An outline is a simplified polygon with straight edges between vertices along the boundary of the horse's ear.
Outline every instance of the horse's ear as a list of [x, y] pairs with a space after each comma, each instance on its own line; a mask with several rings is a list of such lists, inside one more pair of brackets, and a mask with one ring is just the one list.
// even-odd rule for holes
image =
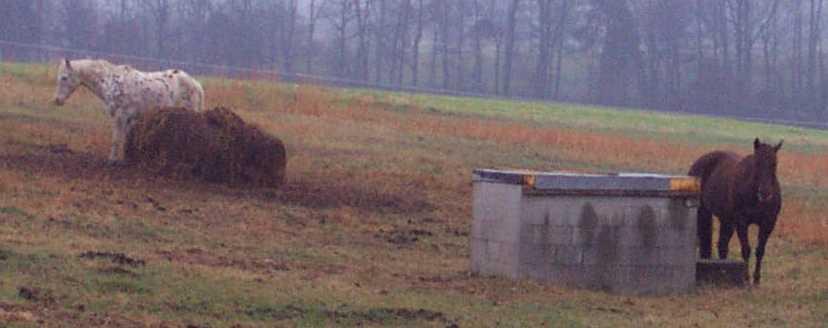
[[774, 147], [774, 151], [777, 152], [779, 151], [782, 146], [782, 145], [784, 141], [785, 140], [780, 140], [780, 142]]
[[760, 138], [755, 138], [754, 142], [753, 146], [754, 144], [754, 149], [758, 149], [761, 143], [759, 139]]
[[64, 59], [65, 63], [65, 67], [70, 70], [72, 69], [70, 60], [66, 59]]

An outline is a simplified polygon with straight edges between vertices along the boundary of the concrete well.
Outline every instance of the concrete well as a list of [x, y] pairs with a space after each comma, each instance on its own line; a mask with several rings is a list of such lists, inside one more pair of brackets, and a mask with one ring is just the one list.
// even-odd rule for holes
[[528, 278], [569, 286], [597, 289], [620, 294], [666, 294], [687, 292], [695, 286], [696, 254], [696, 209], [699, 191], [698, 181], [692, 177], [643, 174], [620, 174], [598, 175], [513, 171], [475, 170], [473, 182], [473, 218], [471, 238], [471, 268], [474, 273], [520, 279]]

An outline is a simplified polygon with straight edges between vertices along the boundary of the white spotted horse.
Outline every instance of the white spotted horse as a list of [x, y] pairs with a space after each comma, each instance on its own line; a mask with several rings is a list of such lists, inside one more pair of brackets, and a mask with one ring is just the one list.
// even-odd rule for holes
[[202, 111], [204, 92], [199, 82], [183, 71], [175, 69], [156, 72], [143, 72], [126, 65], [115, 65], [103, 60], [72, 60], [64, 59], [59, 65], [55, 98], [55, 104], [61, 107], [79, 86], [84, 86], [104, 102], [107, 114], [113, 119], [112, 144], [109, 160], [110, 164], [120, 164], [124, 162], [126, 138], [137, 115], [145, 111], [167, 107], [181, 107], [195, 111]]

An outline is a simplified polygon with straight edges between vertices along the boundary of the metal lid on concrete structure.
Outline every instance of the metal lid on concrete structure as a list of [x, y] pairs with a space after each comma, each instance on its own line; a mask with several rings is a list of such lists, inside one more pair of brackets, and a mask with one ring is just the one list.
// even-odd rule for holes
[[622, 196], [680, 196], [685, 197], [698, 195], [700, 191], [700, 184], [697, 178], [688, 176], [639, 173], [588, 174], [565, 172], [542, 172], [519, 170], [501, 170], [477, 169], [473, 171], [475, 181], [480, 181], [520, 185], [524, 187], [524, 191], [530, 193], [557, 194], [567, 194], [609, 196], [613, 195]]

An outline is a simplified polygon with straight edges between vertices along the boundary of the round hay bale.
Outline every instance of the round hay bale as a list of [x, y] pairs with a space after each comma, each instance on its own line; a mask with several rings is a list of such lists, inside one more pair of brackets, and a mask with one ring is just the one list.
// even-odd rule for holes
[[240, 117], [227, 108], [219, 107], [203, 112], [195, 112], [181, 108], [165, 108], [146, 112], [138, 116], [127, 138], [126, 157], [130, 163], [137, 163], [162, 175], [199, 178], [207, 181], [234, 184], [251, 184], [261, 186], [278, 186], [284, 182], [287, 156], [284, 144], [278, 138], [268, 135], [257, 128], [244, 122]]

